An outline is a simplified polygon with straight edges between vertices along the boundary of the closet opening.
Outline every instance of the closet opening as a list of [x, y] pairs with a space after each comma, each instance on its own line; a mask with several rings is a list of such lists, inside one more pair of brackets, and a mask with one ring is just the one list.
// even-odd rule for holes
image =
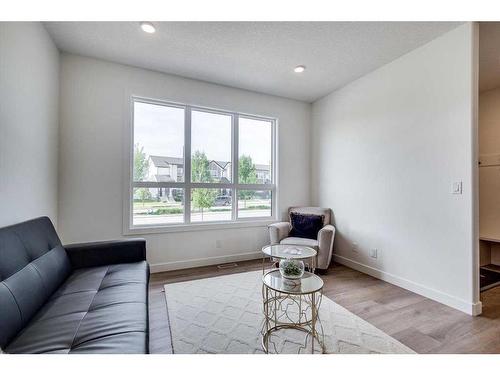
[[500, 313], [500, 22], [480, 22], [479, 27], [479, 105], [478, 109], [479, 177], [479, 235], [480, 299], [482, 303], [483, 315], [496, 314]]

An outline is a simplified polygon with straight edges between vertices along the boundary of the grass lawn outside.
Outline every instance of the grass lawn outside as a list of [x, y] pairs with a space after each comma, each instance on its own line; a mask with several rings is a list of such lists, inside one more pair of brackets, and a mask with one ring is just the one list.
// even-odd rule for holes
[[[134, 225], [157, 225], [173, 223], [182, 223], [184, 215], [184, 207], [182, 202], [143, 201], [133, 201], [133, 217]], [[261, 217], [267, 217], [271, 216], [271, 203], [269, 199], [252, 199], [246, 201], [238, 200], [238, 209], [240, 218]], [[224, 221], [231, 220], [231, 206], [213, 206], [203, 210], [203, 214], [200, 209], [192, 207], [191, 212], [191, 222], [220, 221]]]

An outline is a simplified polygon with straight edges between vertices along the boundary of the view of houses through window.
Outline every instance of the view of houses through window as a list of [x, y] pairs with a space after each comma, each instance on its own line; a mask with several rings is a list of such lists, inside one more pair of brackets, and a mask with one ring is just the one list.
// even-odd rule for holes
[[[200, 108], [134, 99], [133, 134], [133, 177], [131, 194], [132, 216], [131, 225], [136, 226], [158, 226], [174, 224], [233, 221], [241, 219], [272, 217], [272, 200], [275, 189], [272, 172], [274, 120], [221, 111], [205, 110]], [[186, 153], [186, 143], [189, 147]]]

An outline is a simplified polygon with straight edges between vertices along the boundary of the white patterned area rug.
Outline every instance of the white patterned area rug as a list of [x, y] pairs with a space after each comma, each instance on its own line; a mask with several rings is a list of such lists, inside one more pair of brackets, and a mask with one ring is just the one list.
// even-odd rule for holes
[[[261, 345], [261, 332], [263, 324], [262, 299], [262, 271], [242, 273], [164, 285], [170, 324], [173, 349], [174, 354], [211, 353], [232, 353], [236, 354], [255, 353], [263, 353]], [[324, 341], [327, 353], [376, 353], [397, 354], [414, 353], [414, 351], [323, 295], [323, 297], [319, 312], [324, 332]], [[270, 343], [279, 353], [299, 353], [303, 349], [305, 333], [295, 330], [288, 329], [277, 331], [271, 335]]]

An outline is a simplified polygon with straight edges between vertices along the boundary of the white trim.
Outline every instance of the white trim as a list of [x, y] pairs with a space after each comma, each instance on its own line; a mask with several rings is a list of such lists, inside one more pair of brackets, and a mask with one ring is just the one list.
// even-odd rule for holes
[[262, 251], [256, 252], [250, 252], [230, 255], [216, 256], [212, 257], [200, 258], [188, 260], [167, 262], [161, 263], [151, 264], [150, 267], [151, 273], [156, 273], [169, 271], [189, 268], [212, 265], [220, 264], [224, 263], [241, 261], [257, 259], [262, 257]]
[[272, 129], [272, 166], [271, 164], [272, 181], [274, 184], [274, 189], [272, 192], [272, 210], [271, 215], [274, 219], [278, 220], [280, 211], [279, 200], [279, 193], [278, 189], [279, 183], [279, 156], [278, 158], [279, 152], [279, 127], [278, 129], [279, 120], [274, 118], [274, 125]]
[[167, 226], [136, 226], [133, 228], [125, 229], [123, 234], [126, 235], [151, 234], [159, 233], [182, 232], [214, 230], [233, 229], [253, 227], [266, 227], [271, 224], [276, 222], [276, 220], [272, 218], [264, 218], [260, 220], [253, 218], [241, 218], [236, 221], [229, 221], [207, 222], [183, 224], [184, 223], [175, 224], [171, 224]]
[[238, 191], [235, 185], [239, 183], [239, 123], [239, 116], [235, 115], [232, 119], [232, 172], [231, 179], [233, 183], [232, 190], [231, 189], [232, 197], [232, 220], [235, 221], [238, 219], [239, 204], [238, 199]]
[[385, 281], [397, 286], [413, 292], [451, 307], [473, 316], [480, 315], [482, 308], [481, 302], [474, 303], [465, 301], [450, 295], [442, 292], [400, 277], [375, 268], [342, 256], [334, 254], [334, 260], [338, 263], [342, 264], [348, 267], [367, 274], [378, 279]]
[[274, 186], [271, 184], [242, 184], [220, 183], [202, 183], [194, 182], [190, 183], [178, 182], [164, 182], [142, 181], [138, 181], [136, 182], [132, 182], [133, 188], [139, 188], [143, 187], [148, 188], [175, 188], [182, 189], [187, 187], [185, 186], [190, 184], [191, 188], [204, 188], [225, 189], [229, 189], [234, 187], [238, 189], [249, 190], [273, 190]]
[[[186, 185], [187, 181], [191, 181], [191, 107], [186, 105], [185, 109], [184, 132], [184, 171], [183, 184], [184, 192], [183, 198], [184, 208], [184, 224], [189, 226], [191, 215], [191, 189]], [[135, 228], [132, 224], [129, 229]], [[133, 200], [133, 196], [128, 199]]]
[[221, 113], [230, 115], [236, 113], [244, 117], [253, 118], [259, 120], [266, 120], [273, 121], [277, 119], [274, 116], [270, 115], [257, 115], [244, 112], [236, 112], [233, 110], [221, 108], [217, 108], [208, 106], [200, 106], [192, 103], [186, 102], [181, 102], [173, 101], [167, 98], [157, 99], [159, 98], [151, 98], [143, 95], [139, 95], [129, 92], [128, 95], [128, 99], [133, 98], [144, 103], [150, 103], [160, 105], [166, 105], [178, 107], [183, 108], [186, 106], [188, 106], [195, 110], [205, 111], [208, 112]]
[[482, 314], [482, 303], [480, 300], [472, 305], [472, 312], [470, 315], [474, 316], [478, 316]]
[[[472, 294], [471, 298], [475, 301], [480, 301], [480, 266], [479, 225], [479, 167], [478, 163], [479, 159], [479, 119], [478, 115], [479, 103], [479, 23], [473, 21], [470, 25], [472, 35], [471, 40], [471, 91], [471, 151], [471, 183], [470, 187], [471, 195], [471, 228], [472, 238], [470, 259], [472, 268], [472, 278], [471, 283]], [[479, 308], [479, 315], [482, 309]]]
[[123, 185], [122, 198], [123, 205], [122, 208], [122, 231], [124, 235], [132, 225], [132, 213], [133, 209], [131, 196], [133, 191], [132, 181], [134, 177], [130, 174], [133, 170], [134, 145], [133, 128], [133, 120], [134, 114], [133, 97], [127, 90], [124, 94], [124, 113], [128, 114], [125, 118], [125, 128], [123, 132], [123, 172], [122, 176], [123, 180], [122, 187]]

